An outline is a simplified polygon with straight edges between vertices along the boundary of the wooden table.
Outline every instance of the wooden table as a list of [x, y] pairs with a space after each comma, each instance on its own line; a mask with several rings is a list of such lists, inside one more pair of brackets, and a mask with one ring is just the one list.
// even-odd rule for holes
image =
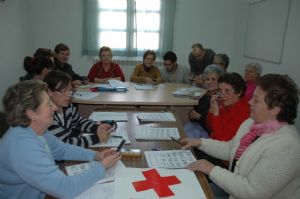
[[[73, 99], [73, 103], [78, 104], [78, 109], [81, 114], [86, 117], [96, 108], [100, 108], [104, 110], [108, 108], [123, 108], [128, 110], [151, 109], [170, 110], [174, 110], [179, 107], [191, 107], [198, 104], [198, 100], [186, 97], [177, 97], [171, 94], [179, 88], [192, 87], [188, 84], [174, 83], [162, 83], [158, 85], [152, 90], [137, 90], [133, 87], [133, 83], [128, 82], [126, 83], [129, 87], [127, 92], [101, 92], [99, 96], [93, 99], [89, 100], [77, 99]], [[201, 90], [203, 94], [206, 91]], [[81, 89], [77, 89], [80, 91]]]

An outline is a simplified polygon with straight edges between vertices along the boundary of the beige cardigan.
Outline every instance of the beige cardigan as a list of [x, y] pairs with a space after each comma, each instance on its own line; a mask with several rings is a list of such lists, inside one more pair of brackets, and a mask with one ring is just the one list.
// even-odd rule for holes
[[[293, 199], [300, 198], [300, 137], [294, 125], [286, 125], [275, 133], [261, 136], [252, 144], [248, 148], [241, 157], [237, 164], [233, 173], [217, 166], [213, 168], [209, 175], [210, 179], [214, 182], [229, 194], [230, 198], [251, 199], [261, 198], [262, 199]], [[247, 119], [240, 127], [235, 137], [230, 142], [224, 142], [208, 139], [202, 139], [202, 146], [198, 148], [209, 154], [224, 160], [229, 160], [231, 164], [240, 140], [243, 135], [247, 133], [253, 121], [252, 119]]]

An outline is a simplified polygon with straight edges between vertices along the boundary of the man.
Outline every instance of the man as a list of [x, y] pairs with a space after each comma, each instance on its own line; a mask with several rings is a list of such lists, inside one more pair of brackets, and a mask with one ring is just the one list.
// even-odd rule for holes
[[187, 67], [177, 64], [177, 57], [175, 53], [171, 51], [169, 51], [165, 53], [163, 57], [164, 63], [164, 68], [160, 69], [160, 71], [162, 78], [164, 82], [169, 82], [186, 83], [190, 83], [189, 80], [189, 71]]
[[188, 60], [190, 65], [191, 79], [194, 80], [194, 84], [195, 84], [200, 87], [203, 87], [204, 81], [203, 77], [202, 75], [206, 67], [207, 66], [214, 63], [213, 62], [215, 53], [213, 50], [209, 49], [204, 49], [202, 45], [200, 43], [196, 43], [192, 45], [192, 51], [189, 55], [189, 56]]
[[54, 50], [55, 54], [54, 65], [55, 63], [55, 69], [57, 69], [67, 73], [72, 77], [72, 84], [75, 86], [79, 86], [83, 83], [87, 83], [87, 77], [83, 76], [80, 76], [73, 71], [72, 67], [68, 62], [70, 55], [70, 51], [68, 46], [64, 44], [60, 43], [61, 44], [56, 45]]

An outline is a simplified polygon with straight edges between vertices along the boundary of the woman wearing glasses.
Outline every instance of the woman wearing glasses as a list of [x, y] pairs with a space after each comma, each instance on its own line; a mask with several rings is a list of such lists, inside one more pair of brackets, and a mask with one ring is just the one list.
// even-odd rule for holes
[[123, 81], [125, 81], [125, 77], [121, 68], [118, 64], [112, 62], [112, 49], [106, 46], [104, 46], [100, 48], [98, 56], [99, 56], [100, 60], [99, 62], [93, 65], [89, 72], [88, 77], [90, 82], [103, 83], [108, 83], [108, 80], [113, 79]]
[[[71, 102], [73, 90], [72, 85], [72, 79], [67, 73], [57, 70], [49, 72], [44, 80], [48, 85], [48, 93], [51, 99], [58, 109], [54, 114], [54, 122], [49, 128], [50, 131], [61, 140], [64, 142], [75, 145], [84, 147], [88, 147], [97, 143], [102, 142], [106, 142], [109, 137], [111, 132], [112, 126], [108, 124], [98, 124], [90, 120], [86, 119], [79, 115], [77, 109]], [[88, 133], [87, 135], [83, 136], [83, 133]]]

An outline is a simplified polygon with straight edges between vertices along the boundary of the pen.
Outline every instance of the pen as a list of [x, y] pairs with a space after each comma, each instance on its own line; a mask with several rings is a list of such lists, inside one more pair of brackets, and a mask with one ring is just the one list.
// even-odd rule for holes
[[110, 137], [117, 138], [123, 138], [123, 136], [113, 135]]
[[181, 144], [180, 141], [171, 136], [171, 139], [176, 142], [182, 146], [183, 146], [182, 142]]
[[119, 145], [116, 150], [116, 152], [119, 152], [123, 146], [126, 140], [124, 138]]

